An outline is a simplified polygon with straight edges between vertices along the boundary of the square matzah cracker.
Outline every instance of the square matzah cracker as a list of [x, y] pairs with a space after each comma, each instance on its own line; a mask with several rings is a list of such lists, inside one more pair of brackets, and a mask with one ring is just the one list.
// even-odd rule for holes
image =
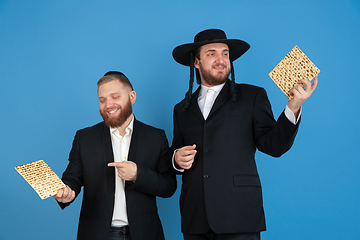
[[296, 45], [280, 62], [269, 74], [270, 77], [289, 99], [292, 97], [289, 94], [289, 90], [296, 85], [299, 80], [304, 79], [311, 81], [320, 71], [301, 50]]
[[66, 186], [64, 184], [61, 180], [43, 160], [39, 160], [34, 162], [25, 164], [24, 165], [16, 166], [15, 168], [24, 178], [34, 189], [42, 199], [44, 199], [54, 195], [58, 192], [59, 188], [60, 189]]

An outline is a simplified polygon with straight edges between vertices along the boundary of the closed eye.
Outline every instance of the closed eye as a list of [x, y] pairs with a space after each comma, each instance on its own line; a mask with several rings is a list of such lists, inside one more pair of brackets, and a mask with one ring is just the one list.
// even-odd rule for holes
[[116, 93], [117, 94], [113, 94], [110, 96], [114, 99], [116, 99], [120, 98], [121, 95]]

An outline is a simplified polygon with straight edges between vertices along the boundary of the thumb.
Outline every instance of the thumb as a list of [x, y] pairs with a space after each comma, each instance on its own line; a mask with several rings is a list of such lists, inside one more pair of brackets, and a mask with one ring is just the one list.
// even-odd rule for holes
[[64, 190], [63, 192], [63, 189], [60, 189], [55, 196], [58, 198], [61, 198], [63, 194]]

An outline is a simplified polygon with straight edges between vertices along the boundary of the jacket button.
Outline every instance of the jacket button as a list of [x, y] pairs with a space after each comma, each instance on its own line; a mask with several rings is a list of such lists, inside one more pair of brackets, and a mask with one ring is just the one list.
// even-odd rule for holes
[[209, 151], [206, 149], [205, 148], [203, 152], [206, 153]]
[[206, 180], [209, 176], [208, 175], [204, 175], [204, 177]]

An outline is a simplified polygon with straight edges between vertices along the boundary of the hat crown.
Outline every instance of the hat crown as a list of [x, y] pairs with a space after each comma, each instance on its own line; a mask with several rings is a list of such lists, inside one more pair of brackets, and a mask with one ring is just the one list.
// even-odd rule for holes
[[173, 51], [174, 60], [183, 65], [188, 66], [194, 65], [190, 62], [193, 60], [190, 54], [200, 47], [207, 44], [216, 43], [223, 43], [228, 45], [230, 53], [230, 61], [234, 61], [246, 52], [250, 47], [248, 43], [242, 40], [234, 39], [227, 39], [226, 35], [224, 31], [219, 29], [208, 29], [202, 31], [195, 35], [194, 42], [177, 46]]
[[194, 43], [211, 41], [218, 40], [226, 40], [227, 38], [225, 32], [219, 29], [208, 29], [198, 33], [194, 38]]

